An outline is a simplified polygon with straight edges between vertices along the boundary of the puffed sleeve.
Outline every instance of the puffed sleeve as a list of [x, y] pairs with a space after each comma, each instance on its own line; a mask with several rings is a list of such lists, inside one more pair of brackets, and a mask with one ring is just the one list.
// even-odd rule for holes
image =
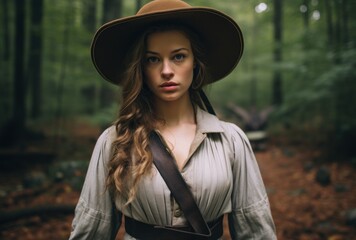
[[110, 158], [111, 150], [111, 145], [115, 130], [111, 127], [103, 132], [97, 141], [90, 162], [80, 197], [75, 210], [75, 215], [72, 224], [72, 230], [69, 240], [100, 239], [114, 239], [121, 223], [121, 213], [116, 210], [110, 192], [106, 189], [105, 184], [107, 173], [107, 164]]
[[229, 226], [232, 239], [238, 239], [240, 240], [249, 239], [260, 240], [258, 239], [269, 240], [276, 239], [275, 227], [271, 213], [268, 199], [265, 188], [256, 159], [249, 142], [246, 136], [240, 128], [233, 124], [228, 127], [231, 134], [231, 141], [233, 153], [233, 160], [232, 164], [233, 178], [232, 211], [229, 215]]

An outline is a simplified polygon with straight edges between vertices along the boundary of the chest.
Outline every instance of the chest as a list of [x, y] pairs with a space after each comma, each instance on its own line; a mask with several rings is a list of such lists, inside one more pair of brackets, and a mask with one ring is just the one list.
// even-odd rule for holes
[[190, 149], [193, 141], [195, 138], [195, 134], [196, 126], [194, 125], [188, 125], [184, 127], [183, 128], [175, 129], [160, 132], [162, 137], [171, 154], [175, 160], [179, 169], [183, 169], [184, 166], [188, 159], [189, 154], [191, 149]]
[[[198, 206], [206, 219], [214, 219], [221, 214], [222, 210], [226, 208], [230, 203], [233, 184], [232, 178], [231, 159], [231, 155], [226, 149], [221, 141], [207, 138], [199, 146], [181, 171], [183, 177], [192, 192]], [[175, 219], [174, 212], [174, 208], [175, 204], [172, 200], [170, 191], [156, 168], [153, 166], [152, 174], [144, 177], [140, 183], [136, 198], [132, 204], [132, 211], [139, 215], [144, 214], [142, 218], [147, 220], [152, 219], [159, 219], [159, 222], [169, 224]]]

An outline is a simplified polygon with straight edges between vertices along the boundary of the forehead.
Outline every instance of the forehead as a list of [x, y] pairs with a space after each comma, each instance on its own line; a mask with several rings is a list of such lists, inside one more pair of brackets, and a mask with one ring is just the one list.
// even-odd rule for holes
[[175, 47], [191, 49], [191, 44], [189, 39], [187, 35], [183, 31], [177, 30], [166, 30], [164, 31], [159, 31], [151, 33], [147, 36], [147, 42], [146, 40], [147, 50], [151, 51], [168, 48], [175, 48]]

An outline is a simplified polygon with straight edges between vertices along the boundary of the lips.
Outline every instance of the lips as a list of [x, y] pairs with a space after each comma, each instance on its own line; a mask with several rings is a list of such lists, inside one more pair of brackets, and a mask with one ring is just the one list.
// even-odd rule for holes
[[173, 92], [177, 91], [178, 87], [179, 84], [176, 83], [172, 81], [167, 81], [169, 82], [165, 82], [160, 85], [160, 89], [165, 92]]
[[174, 82], [166, 82], [162, 84], [161, 83], [160, 87], [168, 87], [177, 86], [178, 84]]

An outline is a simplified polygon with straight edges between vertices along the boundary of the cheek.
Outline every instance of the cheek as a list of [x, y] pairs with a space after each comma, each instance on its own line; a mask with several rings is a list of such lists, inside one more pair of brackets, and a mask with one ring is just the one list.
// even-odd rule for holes
[[194, 73], [193, 72], [193, 67], [190, 67], [186, 69], [183, 74], [184, 74], [184, 75], [188, 82], [189, 80], [190, 84], [193, 80]]
[[143, 75], [144, 75], [143, 78], [145, 83], [146, 83], [150, 88], [153, 83], [154, 79], [154, 75], [152, 71], [150, 70], [146, 70], [148, 69], [144, 70]]

